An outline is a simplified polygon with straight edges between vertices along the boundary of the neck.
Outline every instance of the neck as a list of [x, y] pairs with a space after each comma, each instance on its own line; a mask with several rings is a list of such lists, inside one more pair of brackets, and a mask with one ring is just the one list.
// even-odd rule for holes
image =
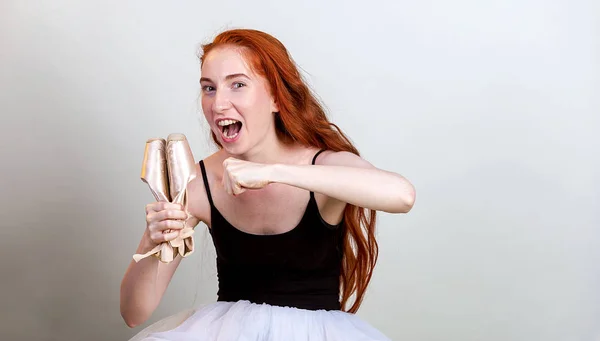
[[252, 162], [267, 164], [273, 164], [282, 162], [290, 148], [278, 138], [274, 128], [271, 133], [266, 136], [256, 145], [245, 153], [237, 156], [240, 159]]

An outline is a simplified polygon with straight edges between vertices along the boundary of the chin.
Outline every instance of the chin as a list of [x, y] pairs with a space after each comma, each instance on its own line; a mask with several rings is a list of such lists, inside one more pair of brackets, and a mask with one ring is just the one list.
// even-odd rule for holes
[[222, 149], [229, 155], [235, 157], [239, 157], [244, 154], [244, 150], [236, 146], [231, 146], [223, 145]]
[[223, 140], [224, 139], [219, 139], [220, 142], [223, 150], [224, 150], [229, 154], [233, 156], [238, 156], [243, 155], [247, 153], [249, 148], [246, 145], [242, 139], [239, 139], [232, 142], [228, 142]]

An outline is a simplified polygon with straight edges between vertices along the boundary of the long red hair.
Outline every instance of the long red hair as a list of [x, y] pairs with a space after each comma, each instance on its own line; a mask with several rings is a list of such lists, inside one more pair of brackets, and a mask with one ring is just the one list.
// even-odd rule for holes
[[[203, 64], [203, 57], [218, 46], [229, 45], [241, 48], [244, 56], [255, 72], [266, 79], [279, 108], [279, 114], [275, 115], [278, 138], [288, 143], [296, 142], [306, 146], [335, 151], [345, 151], [360, 155], [357, 149], [338, 126], [329, 121], [323, 108], [303, 80], [296, 65], [285, 47], [279, 40], [264, 32], [246, 29], [232, 29], [217, 35], [211, 43], [202, 45], [200, 59]], [[376, 212], [348, 204], [344, 212], [343, 253], [340, 283], [342, 309], [355, 314], [362, 303], [366, 289], [371, 279], [378, 255], [378, 246], [375, 235]], [[355, 296], [353, 304], [348, 308], [350, 297]], [[213, 141], [220, 146], [219, 142], [213, 132]]]

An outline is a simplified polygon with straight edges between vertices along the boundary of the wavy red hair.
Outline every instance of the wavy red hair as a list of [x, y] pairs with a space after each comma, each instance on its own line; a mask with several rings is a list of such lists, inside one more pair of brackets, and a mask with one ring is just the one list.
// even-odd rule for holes
[[[271, 91], [279, 107], [279, 114], [275, 115], [278, 138], [287, 143], [295, 142], [306, 146], [335, 151], [345, 151], [360, 155], [357, 149], [339, 127], [329, 121], [323, 108], [305, 83], [296, 65], [285, 47], [278, 39], [262, 31], [247, 29], [234, 29], [219, 33], [211, 43], [202, 45], [200, 53], [201, 65], [205, 56], [217, 47], [225, 45], [239, 47], [253, 71], [267, 80]], [[348, 204], [344, 212], [343, 253], [340, 283], [342, 309], [348, 312], [355, 313], [361, 305], [378, 257], [378, 246], [375, 235], [376, 212]], [[219, 142], [213, 132], [212, 138], [215, 143], [220, 146]], [[353, 304], [348, 307], [350, 299], [355, 295]]]

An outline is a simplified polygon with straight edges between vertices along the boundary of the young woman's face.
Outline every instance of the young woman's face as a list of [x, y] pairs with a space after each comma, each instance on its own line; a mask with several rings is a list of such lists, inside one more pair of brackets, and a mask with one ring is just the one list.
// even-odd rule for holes
[[213, 50], [204, 57], [201, 73], [202, 107], [205, 116], [212, 130], [223, 147], [231, 154], [241, 154], [245, 153], [267, 135], [274, 132], [274, 120], [273, 113], [279, 111], [270, 93], [267, 81], [254, 73], [244, 59], [240, 49], [232, 47], [220, 47]]

